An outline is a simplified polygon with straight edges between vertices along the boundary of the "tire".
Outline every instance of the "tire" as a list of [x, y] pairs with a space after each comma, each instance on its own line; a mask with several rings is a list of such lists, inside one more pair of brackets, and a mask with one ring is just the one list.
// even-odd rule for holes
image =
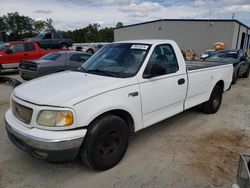
[[243, 74], [243, 78], [248, 78], [249, 77], [250, 67], [250, 66], [249, 66], [246, 73]]
[[222, 100], [222, 88], [220, 86], [216, 85], [213, 90], [208, 101], [202, 104], [202, 108], [203, 112], [210, 114], [214, 114], [215, 113], [219, 110]]
[[2, 68], [0, 64], [0, 75], [2, 72]]
[[89, 53], [93, 55], [94, 53], [95, 52], [91, 49], [89, 49], [88, 48], [87, 53]]
[[96, 170], [101, 171], [107, 170], [115, 166], [123, 157], [128, 147], [129, 133], [128, 125], [126, 124], [124, 120], [119, 117], [112, 115], [105, 115], [96, 120], [90, 127], [85, 138], [80, 151], [80, 158], [87, 166], [91, 167]]
[[239, 69], [236, 74], [234, 74], [232, 82], [233, 85], [236, 84], [239, 76]]

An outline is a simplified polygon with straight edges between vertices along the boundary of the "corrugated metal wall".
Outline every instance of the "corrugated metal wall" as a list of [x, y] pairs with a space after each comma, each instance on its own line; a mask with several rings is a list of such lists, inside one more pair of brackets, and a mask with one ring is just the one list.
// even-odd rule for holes
[[171, 39], [176, 41], [179, 45], [181, 49], [186, 50], [190, 49], [195, 51], [197, 53], [201, 53], [208, 49], [212, 49], [215, 42], [221, 42], [225, 43], [225, 48], [230, 49], [235, 48], [238, 32], [238, 22], [223, 22], [195, 21], [169, 21], [163, 20], [155, 22], [136, 25], [122, 28], [119, 29], [115, 29], [114, 35], [115, 41], [131, 40], [136, 39]]
[[243, 26], [240, 26], [240, 28], [238, 42], [237, 48], [240, 48], [241, 46], [242, 38], [242, 34], [245, 33], [245, 38], [243, 39], [244, 41], [248, 39], [246, 38], [247, 36], [247, 28]]

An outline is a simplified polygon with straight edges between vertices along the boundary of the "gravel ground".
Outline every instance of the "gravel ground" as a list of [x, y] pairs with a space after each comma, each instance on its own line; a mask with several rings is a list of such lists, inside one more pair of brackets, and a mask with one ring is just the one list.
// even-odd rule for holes
[[[201, 187], [205, 188], [220, 187], [230, 187], [235, 180], [236, 172], [239, 156], [239, 152], [250, 153], [250, 145], [249, 141], [250, 135], [250, 78], [238, 80], [237, 85], [232, 87], [230, 91], [224, 94], [223, 102], [219, 112], [213, 115], [204, 114], [194, 109], [189, 110], [167, 120], [161, 122], [137, 133], [131, 137], [128, 150], [124, 158], [117, 166], [110, 170], [103, 172], [97, 172], [84, 167], [78, 160], [57, 164], [49, 163], [35, 159], [17, 148], [8, 140], [4, 126], [4, 113], [9, 107], [9, 97], [12, 90], [8, 85], [0, 84], [0, 183], [0, 187], [75, 187], [108, 188], [125, 187], [129, 188], [133, 187], [150, 188], [156, 187], [187, 188]], [[11, 76], [19, 79], [18, 75], [12, 74]]]

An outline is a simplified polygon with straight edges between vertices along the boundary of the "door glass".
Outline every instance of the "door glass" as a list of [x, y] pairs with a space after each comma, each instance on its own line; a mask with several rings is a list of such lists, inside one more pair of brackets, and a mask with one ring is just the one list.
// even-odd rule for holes
[[69, 39], [69, 36], [64, 32], [62, 32], [61, 35], [63, 39]]
[[88, 60], [91, 55], [85, 54], [75, 54], [71, 56], [70, 59], [72, 61], [79, 62], [83, 62], [87, 61], [87, 58]]
[[61, 39], [60, 34], [58, 33], [53, 33], [53, 38], [56, 39]]
[[40, 58], [40, 60], [50, 60], [54, 61], [58, 59], [61, 55], [60, 53], [50, 53]]
[[50, 33], [46, 33], [43, 38], [44, 39], [51, 39], [52, 38], [52, 34]]
[[240, 59], [243, 58], [244, 58], [244, 54], [241, 50], [240, 55]]
[[23, 52], [24, 50], [24, 45], [22, 44], [13, 44], [15, 45], [11, 45], [10, 49], [14, 52], [12, 53]]
[[24, 45], [24, 50], [27, 51], [35, 51], [35, 47], [33, 43], [27, 43], [25, 44]]
[[161, 67], [164, 72], [164, 74], [168, 74], [177, 72], [179, 69], [177, 59], [173, 49], [171, 45], [169, 44], [162, 44], [164, 45], [160, 45], [156, 46], [150, 58], [147, 66], [144, 72], [144, 74], [152, 74], [153, 70], [155, 66], [153, 65], [157, 65]]

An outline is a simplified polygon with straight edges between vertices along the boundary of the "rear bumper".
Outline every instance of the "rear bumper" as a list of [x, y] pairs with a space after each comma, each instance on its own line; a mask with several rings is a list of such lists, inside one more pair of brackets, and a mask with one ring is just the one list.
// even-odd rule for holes
[[19, 72], [20, 75], [23, 80], [29, 80], [34, 79], [38, 77], [39, 77], [38, 72], [36, 71], [32, 71], [24, 69], [18, 68]]
[[[5, 126], [8, 136], [12, 143], [22, 150], [28, 153], [34, 157], [40, 159], [47, 161], [54, 162], [60, 162], [75, 159], [77, 156], [82, 143], [84, 138], [83, 134], [82, 137], [76, 138], [75, 139], [69, 138], [58, 139], [56, 138], [52, 140], [37, 137], [30, 135], [15, 128], [16, 127], [12, 125], [11, 126], [9, 121], [8, 120], [8, 115], [5, 115]], [[44, 134], [49, 131], [43, 130], [39, 130], [44, 132]]]

